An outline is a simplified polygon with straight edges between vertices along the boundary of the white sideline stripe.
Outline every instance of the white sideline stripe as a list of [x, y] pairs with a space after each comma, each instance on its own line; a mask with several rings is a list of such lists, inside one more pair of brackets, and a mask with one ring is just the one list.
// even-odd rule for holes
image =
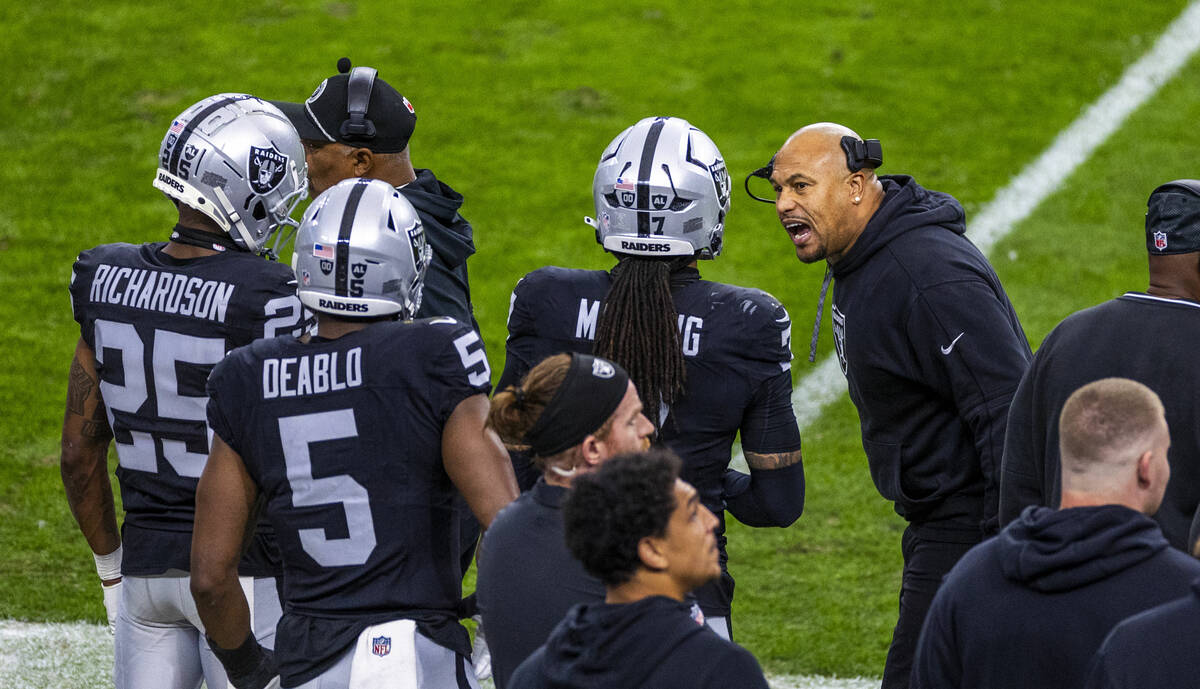
[[[1131, 114], [1157, 93], [1161, 86], [1174, 77], [1200, 47], [1200, 0], [1193, 0], [1165, 30], [1149, 51], [1126, 69], [1119, 81], [1092, 104], [1070, 125], [1060, 133], [1044, 152], [999, 190], [968, 226], [967, 235], [985, 255], [1019, 223], [1024, 220], [1109, 138], [1120, 128]], [[800, 428], [804, 430], [817, 420], [825, 406], [839, 399], [846, 389], [836, 357], [827, 357], [799, 380], [791, 398]], [[731, 466], [743, 471], [747, 470], [740, 446]]]
[[[0, 687], [7, 689], [57, 689], [62, 686], [77, 689], [112, 689], [111, 671], [113, 659], [113, 641], [105, 626], [81, 622], [42, 624], [0, 620]], [[773, 689], [874, 689], [879, 686], [879, 678], [854, 678], [846, 679], [817, 676], [789, 675], [772, 675], [767, 677]], [[488, 680], [483, 686], [490, 688], [493, 684]]]

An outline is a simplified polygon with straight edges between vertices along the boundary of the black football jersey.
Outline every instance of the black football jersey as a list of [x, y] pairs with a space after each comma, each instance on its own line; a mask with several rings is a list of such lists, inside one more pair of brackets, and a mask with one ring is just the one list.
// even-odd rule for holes
[[[800, 438], [790, 399], [790, 320], [784, 306], [764, 291], [702, 280], [697, 270], [685, 269], [672, 275], [672, 290], [687, 373], [685, 394], [670, 410], [656, 410], [647, 402], [645, 413], [659, 424], [661, 442], [683, 459], [682, 477], [696, 488], [704, 505], [720, 518], [717, 534], [723, 570], [726, 562], [722, 489], [722, 476], [730, 461], [733, 443], [740, 430], [744, 449], [760, 453], [779, 453], [800, 450]], [[526, 275], [514, 289], [509, 312], [506, 367], [497, 389], [514, 384], [543, 358], [562, 352], [591, 352], [599, 315], [612, 281], [609, 272], [546, 267]], [[727, 573], [723, 580], [696, 592], [705, 615], [728, 616], [733, 584]]]
[[406, 322], [380, 322], [333, 340], [314, 338], [307, 343], [291, 337], [256, 342], [235, 351], [214, 369], [209, 382], [209, 421], [215, 432], [239, 453], [264, 499], [263, 515], [276, 529], [284, 566], [283, 588], [284, 612], [277, 633], [276, 652], [286, 685], [301, 683], [321, 672], [368, 625], [398, 618], [414, 619], [425, 635], [467, 656], [469, 640], [456, 615], [461, 595], [460, 546], [454, 512], [455, 489], [442, 463], [442, 431], [453, 410], [468, 396], [489, 393], [490, 373], [479, 334], [449, 317]]
[[[162, 252], [166, 243], [102, 245], [81, 253], [75, 264], [70, 289], [74, 318], [80, 324], [82, 338], [94, 351], [101, 389], [119, 458], [118, 476], [125, 513], [123, 573], [134, 576], [160, 574], [169, 569], [189, 570], [195, 487], [208, 456], [211, 429], [207, 427], [205, 382], [213, 366], [231, 350], [259, 338], [299, 333], [309, 324], [297, 295], [291, 269], [248, 253], [232, 251], [194, 259], [175, 259]], [[242, 567], [242, 574], [269, 575], [269, 554], [256, 551]]]

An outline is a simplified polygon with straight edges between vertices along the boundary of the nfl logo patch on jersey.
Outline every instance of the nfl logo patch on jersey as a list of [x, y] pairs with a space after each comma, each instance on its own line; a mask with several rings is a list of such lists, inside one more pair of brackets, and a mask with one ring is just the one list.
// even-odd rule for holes
[[377, 656], [383, 657], [389, 655], [391, 648], [391, 641], [390, 637], [382, 636], [372, 638], [372, 653]]
[[1165, 232], [1160, 231], [1156, 231], [1153, 236], [1154, 240], [1154, 245], [1157, 250], [1165, 250], [1167, 247], [1167, 236]]

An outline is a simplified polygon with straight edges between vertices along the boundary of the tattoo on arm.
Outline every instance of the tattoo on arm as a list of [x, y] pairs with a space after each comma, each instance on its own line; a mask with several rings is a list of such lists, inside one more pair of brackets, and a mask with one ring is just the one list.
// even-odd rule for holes
[[70, 413], [81, 416], [85, 415], [85, 402], [97, 385], [96, 379], [92, 377], [79, 361], [77, 357], [72, 360], [69, 376], [67, 408]]
[[800, 462], [802, 458], [802, 454], [800, 450], [790, 452], [780, 453], [760, 454], [746, 451], [744, 454], [748, 465], [751, 469], [762, 470], [767, 470], [780, 469]]

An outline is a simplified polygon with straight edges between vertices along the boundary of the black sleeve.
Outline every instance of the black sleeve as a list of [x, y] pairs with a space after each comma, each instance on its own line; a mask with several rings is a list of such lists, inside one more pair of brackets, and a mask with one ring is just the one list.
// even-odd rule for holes
[[801, 438], [791, 401], [792, 385], [790, 372], [780, 371], [762, 382], [755, 391], [752, 400], [744, 412], [740, 427], [743, 450], [761, 454], [765, 454], [798, 451], [801, 447]]
[[706, 677], [702, 686], [706, 689], [726, 689], [734, 687], [741, 689], [770, 689], [757, 659], [747, 650], [731, 643], [729, 649]]
[[481, 338], [475, 330], [451, 318], [438, 318], [429, 321], [430, 328], [436, 332], [438, 340], [426, 370], [428, 376], [435, 384], [438, 391], [438, 402], [436, 406], [443, 424], [448, 419], [460, 402], [475, 394], [489, 395], [491, 372]]
[[531, 348], [533, 340], [536, 335], [534, 318], [528, 307], [528, 300], [526, 296], [530, 283], [529, 276], [525, 276], [517, 283], [510, 297], [510, 307], [507, 322], [506, 356], [505, 365], [496, 389], [502, 390], [519, 382], [534, 364], [532, 360], [534, 355]]
[[994, 531], [998, 518], [1000, 470], [1010, 401], [1030, 361], [1031, 353], [1020, 327], [1011, 320], [1011, 312], [988, 283], [980, 278], [938, 284], [922, 292], [907, 319], [907, 336], [911, 344], [918, 376], [956, 408], [958, 416], [971, 432], [984, 481], [984, 527]]
[[208, 424], [214, 433], [242, 457], [247, 469], [257, 481], [257, 476], [251, 467], [252, 463], [244, 451], [243, 440], [238, 432], [239, 428], [230, 420], [238, 418], [239, 407], [243, 408], [241, 399], [242, 395], [241, 381], [256, 379], [244, 372], [235, 356], [237, 349], [215, 366], [208, 379], [206, 389], [209, 398], [206, 406]]
[[913, 662], [910, 684], [911, 689], [944, 689], [948, 687], [960, 687], [962, 676], [961, 657], [953, 631], [952, 613], [948, 598], [943, 587], [941, 595], [936, 595], [926, 616], [919, 638]]
[[80, 252], [72, 268], [72, 275], [69, 290], [73, 317], [81, 327], [81, 337], [93, 350], [95, 349], [94, 336], [94, 327], [89, 312], [89, 290], [95, 277], [97, 265], [96, 249]]
[[1047, 498], [1043, 493], [1041, 464], [1045, 460], [1042, 456], [1043, 443], [1034, 437], [1033, 398], [1037, 383], [1038, 362], [1035, 356], [1035, 361], [1021, 381], [1011, 402], [1006, 428], [1000, 482], [999, 523], [1002, 528], [1017, 518], [1027, 505], [1042, 505]]

